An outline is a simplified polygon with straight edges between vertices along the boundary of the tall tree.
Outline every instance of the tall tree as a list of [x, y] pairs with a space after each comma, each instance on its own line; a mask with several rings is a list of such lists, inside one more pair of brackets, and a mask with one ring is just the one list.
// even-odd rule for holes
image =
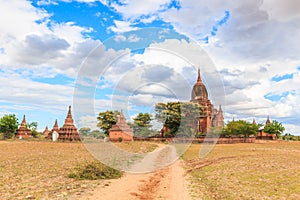
[[271, 134], [276, 134], [278, 138], [280, 136], [281, 136], [283, 132], [285, 129], [282, 124], [275, 120], [274, 120], [269, 124], [265, 125], [264, 130], [264, 132]]
[[170, 132], [173, 136], [178, 133], [186, 135], [190, 135], [193, 130], [191, 130], [196, 128], [196, 123], [203, 111], [202, 107], [198, 104], [197, 103], [185, 102], [170, 102], [166, 103], [160, 103], [156, 104], [155, 109], [156, 115], [156, 119], [162, 123], [163, 123], [166, 128], [170, 130]]
[[117, 120], [117, 118], [120, 113], [119, 111], [114, 111], [108, 110], [104, 112], [100, 112], [97, 118], [98, 122], [97, 126], [104, 131], [104, 134], [107, 135], [109, 134], [109, 130], [112, 126], [112, 125], [116, 124]]
[[42, 133], [37, 131], [38, 123], [36, 122], [30, 122], [32, 123], [28, 123], [26, 124], [27, 128], [31, 130], [31, 135], [36, 138], [41, 136], [42, 134]]
[[13, 137], [18, 127], [18, 121], [15, 115], [13, 114], [8, 114], [10, 115], [5, 115], [1, 118], [0, 119], [0, 133], [3, 133], [3, 137], [4, 139], [8, 139]]

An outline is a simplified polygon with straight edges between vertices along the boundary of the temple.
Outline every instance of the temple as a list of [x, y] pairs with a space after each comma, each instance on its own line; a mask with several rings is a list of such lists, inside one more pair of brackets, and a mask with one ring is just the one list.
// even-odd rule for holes
[[[77, 130], [77, 129], [74, 124], [74, 121], [71, 114], [71, 106], [69, 106], [69, 108], [67, 116], [64, 124], [58, 131], [59, 137], [58, 135], [58, 140], [62, 140], [77, 141], [81, 141], [80, 136]], [[55, 126], [54, 128], [56, 128], [56, 123]], [[58, 128], [58, 125], [57, 126]]]
[[[275, 140], [277, 139], [277, 135], [275, 134], [271, 134], [264, 132], [264, 126], [260, 128], [256, 136], [256, 139], [261, 140]], [[268, 115], [266, 122], [265, 121], [265, 125], [267, 125], [271, 123]]]
[[112, 141], [133, 141], [133, 129], [126, 123], [126, 119], [122, 111], [121, 110], [120, 116], [119, 116], [117, 121], [115, 125], [112, 126], [109, 130], [109, 140]]
[[48, 136], [50, 132], [48, 128], [48, 126], [46, 126], [44, 131], [43, 132], [44, 137], [47, 137]]
[[202, 81], [200, 71], [200, 69], [198, 69], [198, 76], [197, 81], [194, 85], [192, 90], [190, 102], [197, 103], [201, 105], [203, 109], [204, 113], [200, 115], [198, 122], [197, 131], [201, 133], [208, 133], [211, 129], [211, 127], [223, 127], [224, 125], [224, 121], [223, 112], [220, 104], [219, 109], [219, 110], [215, 109], [208, 97], [208, 93], [206, 88]]
[[31, 137], [31, 130], [27, 128], [25, 115], [24, 114], [23, 119], [19, 128], [17, 129], [16, 134], [16, 138], [22, 139], [23, 138], [27, 138]]
[[53, 137], [53, 133], [55, 133], [56, 131], [57, 135], [59, 131], [59, 127], [58, 124], [57, 119], [56, 119], [52, 129], [46, 137], [47, 139], [51, 139], [52, 141]]

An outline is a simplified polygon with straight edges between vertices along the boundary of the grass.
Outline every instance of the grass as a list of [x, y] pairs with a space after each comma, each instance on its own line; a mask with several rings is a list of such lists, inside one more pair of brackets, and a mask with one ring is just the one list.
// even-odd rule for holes
[[190, 176], [190, 190], [195, 199], [300, 199], [300, 142], [275, 142], [262, 144], [235, 144], [217, 145], [208, 156], [202, 159], [198, 159], [199, 151], [204, 146], [197, 144], [193, 144], [185, 153], [182, 157], [186, 162], [187, 166], [187, 170]]
[[[76, 169], [90, 169], [86, 164], [95, 162], [95, 160], [87, 150], [83, 144], [79, 142], [72, 143], [68, 142], [61, 142], [29, 141], [10, 140], [8, 141], [0, 141], [0, 199], [28, 199], [32, 198], [39, 199], [66, 199], [73, 195], [77, 196], [86, 191], [92, 190], [99, 185], [104, 184], [102, 180], [84, 180], [69, 178], [68, 175]], [[150, 151], [154, 148], [153, 144], [134, 143], [130, 144], [120, 143], [120, 148], [129, 149], [133, 151]], [[106, 171], [101, 168], [103, 165], [92, 164], [92, 168], [95, 167], [99, 170]], [[113, 178], [109, 171], [108, 174], [100, 175], [103, 178]], [[75, 174], [73, 175], [76, 176], [81, 173]], [[113, 175], [118, 174], [114, 172]]]

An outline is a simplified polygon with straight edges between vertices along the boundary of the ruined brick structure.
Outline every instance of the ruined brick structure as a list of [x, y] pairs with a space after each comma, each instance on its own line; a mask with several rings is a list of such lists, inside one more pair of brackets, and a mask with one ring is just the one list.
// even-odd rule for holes
[[208, 98], [208, 93], [206, 88], [201, 79], [200, 70], [199, 68], [198, 70], [198, 76], [197, 81], [194, 85], [192, 90], [190, 102], [197, 103], [201, 105], [204, 111], [204, 113], [199, 117], [198, 126], [197, 125], [198, 132], [204, 133], [208, 133], [210, 131], [211, 127], [223, 127], [224, 125], [224, 121], [223, 112], [220, 104], [219, 109], [219, 110], [215, 109], [213, 105], [209, 99]]
[[54, 125], [52, 129], [46, 137], [48, 139], [52, 140], [53, 139], [52, 136], [54, 132], [58, 133], [59, 132], [59, 128], [58, 123], [56, 118]]
[[[256, 136], [256, 139], [261, 140], [276, 140], [277, 138], [276, 134], [272, 134], [266, 133], [264, 131], [264, 127], [260, 128]], [[265, 125], [270, 124], [270, 120], [268, 115], [266, 122], [265, 121]]]
[[81, 141], [80, 136], [77, 130], [77, 129], [74, 124], [74, 121], [71, 114], [71, 106], [69, 106], [69, 108], [67, 116], [65, 120], [65, 122], [63, 126], [58, 130], [58, 134], [59, 134], [58, 140], [62, 140], [77, 141]]
[[109, 130], [109, 140], [112, 141], [133, 141], [133, 129], [126, 123], [126, 119], [124, 115], [121, 110], [120, 116], [119, 116], [117, 121], [115, 125], [112, 126]]
[[16, 138], [20, 138], [20, 139], [24, 138], [28, 138], [31, 137], [31, 130], [27, 128], [25, 115], [24, 114], [23, 119], [19, 128], [17, 129], [16, 134], [16, 136], [15, 134]]
[[48, 128], [48, 126], [46, 126], [44, 131], [43, 132], [44, 137], [47, 137], [48, 136], [50, 132]]

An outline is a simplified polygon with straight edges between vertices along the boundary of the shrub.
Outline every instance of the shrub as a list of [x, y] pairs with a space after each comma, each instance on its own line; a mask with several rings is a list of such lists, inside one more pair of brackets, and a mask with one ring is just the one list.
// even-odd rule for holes
[[118, 140], [120, 142], [122, 142], [123, 138], [121, 137], [119, 137]]
[[68, 175], [69, 178], [82, 179], [92, 180], [103, 179], [109, 179], [118, 178], [122, 176], [122, 172], [120, 171], [107, 166], [102, 163], [98, 161], [93, 161], [91, 162], [86, 162], [83, 164], [76, 166]]

